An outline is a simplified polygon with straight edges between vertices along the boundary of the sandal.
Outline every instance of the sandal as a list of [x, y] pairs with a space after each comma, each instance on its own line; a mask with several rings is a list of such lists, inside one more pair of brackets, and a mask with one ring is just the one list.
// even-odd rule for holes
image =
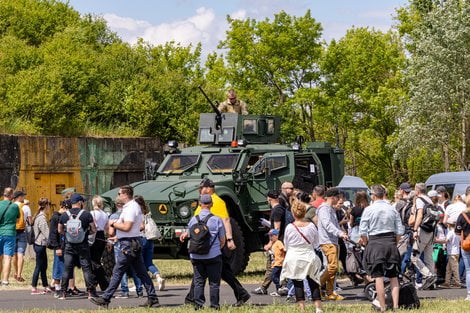
[[18, 277], [15, 279], [19, 282], [25, 282], [25, 279], [24, 278], [20, 276], [21, 277]]

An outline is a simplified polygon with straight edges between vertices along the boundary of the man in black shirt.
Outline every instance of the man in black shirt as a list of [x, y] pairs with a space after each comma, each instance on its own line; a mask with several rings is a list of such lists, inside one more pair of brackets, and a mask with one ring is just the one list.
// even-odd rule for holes
[[[285, 226], [285, 213], [286, 209], [280, 204], [279, 195], [278, 191], [269, 191], [267, 195], [267, 201], [271, 209], [271, 214], [270, 219], [271, 225], [271, 229], [275, 229], [279, 230], [279, 239], [282, 240], [284, 234]], [[267, 255], [266, 269], [264, 279], [262, 285], [253, 291], [254, 294], [267, 294], [267, 291], [271, 282], [271, 275], [272, 271], [271, 264], [271, 257], [268, 252]], [[270, 240], [264, 247], [265, 251], [269, 252], [271, 248], [272, 243]]]
[[[69, 280], [73, 274], [74, 260], [78, 258], [83, 272], [86, 285], [89, 296], [96, 296], [95, 278], [91, 270], [91, 262], [90, 249], [88, 243], [88, 235], [96, 232], [96, 227], [92, 215], [87, 211], [82, 209], [85, 201], [85, 200], [80, 194], [73, 194], [70, 199], [72, 208], [69, 211], [72, 217], [74, 218], [80, 214], [79, 219], [80, 219], [82, 228], [85, 233], [84, 240], [80, 243], [71, 243], [67, 241], [66, 236], [61, 237], [65, 239], [64, 260], [64, 270], [61, 282], [61, 295], [58, 299], [65, 299]], [[62, 214], [59, 221], [58, 230], [60, 234], [66, 233], [66, 224], [72, 218], [67, 214]]]

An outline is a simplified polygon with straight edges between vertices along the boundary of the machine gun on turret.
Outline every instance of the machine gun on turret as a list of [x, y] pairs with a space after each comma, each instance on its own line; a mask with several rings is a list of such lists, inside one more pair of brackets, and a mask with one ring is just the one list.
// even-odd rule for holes
[[213, 103], [204, 91], [200, 85], [198, 88], [207, 100], [211, 106], [216, 115], [216, 129], [218, 130], [221, 128], [222, 124], [222, 114], [218, 108], [219, 104], [219, 103], [216, 99], [215, 102], [217, 105], [217, 106]]

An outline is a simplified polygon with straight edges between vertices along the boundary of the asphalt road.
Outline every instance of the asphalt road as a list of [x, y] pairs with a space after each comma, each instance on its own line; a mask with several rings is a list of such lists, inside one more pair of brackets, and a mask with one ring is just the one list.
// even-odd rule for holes
[[[51, 295], [30, 295], [30, 290], [11, 290], [3, 289], [0, 292], [0, 310], [13, 310], [17, 311], [35, 309], [49, 309], [53, 310], [78, 309], [84, 310], [89, 309], [97, 309], [86, 297], [76, 298], [69, 298], [65, 300], [60, 300], [56, 299]], [[168, 286], [167, 291], [158, 292], [160, 303], [164, 306], [181, 306], [187, 291], [187, 286]], [[466, 289], [440, 289], [436, 290], [418, 291], [420, 299], [446, 298], [447, 299], [464, 298], [466, 295]], [[128, 299], [113, 299], [109, 308], [134, 308], [143, 303], [146, 299], [132, 297]], [[261, 306], [278, 303], [285, 303], [285, 298], [273, 297], [266, 295], [261, 296], [252, 294], [252, 298], [247, 302], [253, 305]], [[340, 302], [345, 304], [358, 303], [368, 303], [368, 301], [356, 296], [363, 290], [358, 288], [354, 289], [350, 288], [346, 288], [340, 293], [347, 298]], [[232, 290], [225, 283], [221, 288], [221, 304], [231, 305], [235, 302]], [[244, 285], [250, 291], [256, 288], [256, 285]], [[206, 297], [208, 300], [208, 290], [206, 290]]]

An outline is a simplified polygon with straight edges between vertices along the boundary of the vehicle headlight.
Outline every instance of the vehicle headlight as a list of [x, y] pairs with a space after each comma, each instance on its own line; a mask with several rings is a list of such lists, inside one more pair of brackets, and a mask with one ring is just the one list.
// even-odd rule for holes
[[190, 215], [190, 211], [191, 213], [189, 206], [186, 204], [179, 207], [178, 212], [180, 216], [180, 217], [185, 218], [189, 217]]

